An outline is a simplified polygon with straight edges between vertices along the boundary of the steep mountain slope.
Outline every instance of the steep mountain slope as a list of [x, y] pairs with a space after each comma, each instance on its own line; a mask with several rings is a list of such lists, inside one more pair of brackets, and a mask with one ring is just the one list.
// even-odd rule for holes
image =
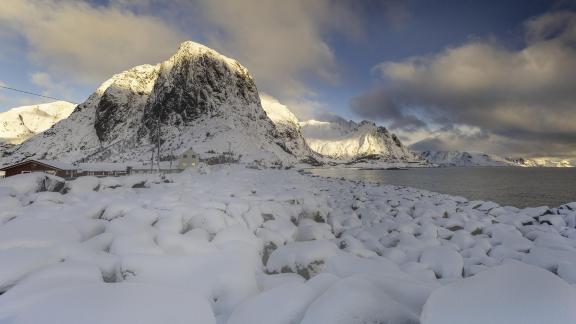
[[301, 127], [297, 118], [286, 106], [280, 103], [277, 99], [262, 93], [260, 97], [262, 106], [267, 115], [276, 126], [281, 137], [285, 139], [287, 148], [292, 152], [298, 156], [308, 157], [308, 160], [314, 164], [319, 164], [322, 157], [311, 149], [304, 138]]
[[68, 102], [60, 101], [36, 105], [19, 107], [13, 108], [5, 112], [0, 113], [0, 142], [4, 142], [14, 144], [19, 144], [29, 138], [50, 128], [57, 122], [68, 117], [72, 112], [76, 105]]
[[472, 166], [517, 166], [515, 162], [499, 156], [481, 153], [454, 151], [426, 151], [422, 153], [422, 157], [430, 163], [442, 166], [455, 166], [459, 167]]
[[30, 157], [68, 161], [150, 161], [160, 142], [160, 156], [164, 159], [191, 148], [203, 158], [211, 158], [223, 155], [246, 162], [259, 161], [270, 163], [292, 163], [298, 160], [288, 146], [262, 108], [254, 81], [246, 69], [237, 62], [197, 43], [185, 42], [170, 59], [158, 65], [142, 65], [116, 75], [104, 83], [65, 120], [61, 121], [45, 132], [11, 149], [5, 150], [1, 163], [10, 163]]
[[377, 126], [373, 122], [365, 121], [358, 123], [351, 121], [346, 121], [341, 118], [335, 118], [331, 121], [321, 121], [311, 120], [300, 123], [305, 138], [311, 149], [321, 154], [332, 158], [353, 160], [365, 157], [370, 157], [388, 161], [412, 161], [419, 160], [419, 157], [401, 143], [399, 139], [385, 128]]
[[[8, 150], [5, 150], [1, 158], [3, 165], [31, 158], [60, 160], [68, 162], [75, 162], [86, 158], [102, 150], [115, 141], [100, 141], [97, 134], [97, 128], [104, 123], [101, 111], [103, 106], [118, 110], [117, 114], [124, 114], [128, 120], [123, 120], [118, 125], [138, 123], [138, 114], [131, 114], [122, 110], [134, 105], [138, 111], [138, 103], [145, 102], [151, 90], [142, 80], [147, 79], [154, 80], [157, 73], [157, 68], [150, 65], [143, 65], [115, 75], [106, 81], [83, 103], [77, 106], [73, 113], [67, 118], [57, 123], [51, 128]], [[133, 133], [125, 134], [129, 138]]]

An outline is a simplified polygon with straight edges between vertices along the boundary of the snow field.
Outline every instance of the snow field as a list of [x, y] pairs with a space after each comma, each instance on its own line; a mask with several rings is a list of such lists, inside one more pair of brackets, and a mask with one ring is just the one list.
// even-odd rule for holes
[[0, 180], [0, 299], [0, 323], [230, 323], [234, 324], [275, 323], [572, 323], [576, 322], [576, 204], [521, 209], [415, 189], [316, 177], [290, 170], [255, 170], [233, 167], [199, 173], [193, 171], [161, 177], [81, 178], [70, 181], [39, 174], [17, 176]]

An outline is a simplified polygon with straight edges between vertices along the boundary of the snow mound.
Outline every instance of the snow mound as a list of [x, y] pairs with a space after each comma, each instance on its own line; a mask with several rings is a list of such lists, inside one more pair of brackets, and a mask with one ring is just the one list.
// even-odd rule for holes
[[13, 299], [5, 298], [0, 301], [0, 322], [8, 324], [29, 324], [44, 323], [75, 324], [79, 323], [88, 324], [123, 324], [127, 323], [150, 324], [166, 323], [177, 324], [211, 324], [216, 322], [208, 302], [190, 291], [153, 285], [122, 283], [117, 284], [95, 284], [54, 291], [36, 298], [32, 294]]
[[412, 324], [418, 324], [418, 316], [412, 312], [405, 306], [396, 301], [386, 293], [386, 289], [379, 284], [378, 281], [361, 276], [351, 276], [335, 283], [321, 296], [310, 305], [301, 323], [306, 324], [328, 323], [333, 324], [364, 323]]
[[338, 249], [331, 241], [305, 241], [301, 242], [292, 242], [275, 250], [271, 255], [267, 263], [267, 270], [273, 272], [294, 272], [299, 274], [306, 278], [309, 278], [320, 271], [328, 259], [338, 253]]
[[0, 189], [3, 187], [9, 189], [12, 194], [17, 195], [23, 195], [37, 192], [48, 191], [59, 191], [63, 189], [65, 184], [64, 179], [43, 173], [31, 173], [29, 174], [21, 174], [5, 178], [0, 180]]
[[550, 324], [571, 323], [576, 323], [576, 289], [548, 271], [520, 263], [509, 263], [483, 272], [473, 277], [448, 285], [433, 292], [424, 307], [421, 317], [421, 324], [459, 324], [463, 323], [472, 324], [507, 324], [512, 323], [535, 324], [546, 323]]
[[17, 218], [0, 227], [0, 250], [4, 250], [12, 248], [33, 248], [50, 247], [55, 245], [76, 242], [81, 240], [82, 236], [75, 227], [68, 223], [48, 220], [44, 219], [37, 219]]
[[301, 283], [285, 284], [275, 287], [247, 300], [236, 308], [226, 323], [229, 324], [267, 324], [271, 323], [280, 324], [285, 324], [298, 323], [309, 304], [314, 299], [316, 295], [313, 289]]

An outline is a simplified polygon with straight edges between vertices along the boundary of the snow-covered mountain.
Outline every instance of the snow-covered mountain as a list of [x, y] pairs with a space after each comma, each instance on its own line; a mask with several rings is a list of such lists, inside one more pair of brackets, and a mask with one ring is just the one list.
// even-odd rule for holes
[[422, 157], [430, 163], [442, 166], [455, 166], [459, 167], [470, 166], [514, 166], [518, 164], [505, 158], [490, 154], [460, 151], [426, 151], [421, 153]]
[[28, 106], [16, 107], [4, 112], [0, 113], [0, 142], [15, 144], [19, 144], [31, 137], [48, 129], [59, 121], [68, 117], [72, 112], [76, 105], [65, 101], [57, 101], [49, 103]]
[[461, 151], [426, 151], [421, 153], [422, 157], [430, 163], [442, 166], [468, 167], [473, 166], [488, 166], [492, 167], [505, 166], [532, 167], [576, 167], [576, 161], [565, 159], [543, 158], [517, 158], [503, 157], [491, 154]]
[[205, 46], [191, 42], [184, 42], [172, 58], [158, 65], [143, 65], [115, 75], [104, 83], [66, 119], [59, 122], [46, 131], [12, 148], [5, 149], [0, 164], [15, 162], [31, 157], [67, 161], [150, 161], [157, 143], [161, 143], [161, 157], [165, 158], [191, 148], [203, 158], [214, 158], [224, 156], [236, 158], [244, 162], [259, 161], [270, 163], [293, 163], [308, 157], [299, 155], [300, 149], [294, 152], [273, 123], [263, 110], [255, 83], [247, 70], [235, 60], [228, 58]]
[[311, 163], [314, 164], [318, 164], [322, 157], [310, 148], [305, 139], [302, 133], [302, 130], [298, 118], [290, 111], [288, 107], [280, 103], [277, 99], [265, 94], [261, 94], [260, 97], [263, 108], [268, 116], [276, 126], [282, 138], [284, 138], [286, 143], [287, 148], [298, 156], [308, 156]]
[[336, 117], [329, 121], [308, 120], [300, 123], [305, 138], [311, 149], [321, 154], [335, 159], [356, 160], [368, 157], [388, 161], [412, 161], [419, 160], [419, 156], [403, 145], [396, 135], [391, 133], [384, 127], [378, 126], [374, 122], [364, 121], [358, 123], [351, 121], [347, 121], [338, 117]]
[[567, 159], [551, 158], [514, 158], [516, 159], [509, 159], [520, 166], [529, 167], [576, 167], [576, 160]]

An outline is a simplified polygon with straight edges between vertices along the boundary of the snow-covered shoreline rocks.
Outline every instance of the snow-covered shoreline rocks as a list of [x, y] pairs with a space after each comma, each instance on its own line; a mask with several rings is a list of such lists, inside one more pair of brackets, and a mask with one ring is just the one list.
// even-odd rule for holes
[[[576, 202], [557, 207], [516, 208], [416, 189], [317, 177], [293, 170], [257, 170], [234, 166], [202, 173], [191, 171], [178, 174], [111, 178], [81, 178], [71, 181], [35, 175], [22, 175], [0, 180], [0, 323], [144, 323], [397, 323], [474, 323], [460, 317], [467, 309], [503, 315], [491, 322], [523, 322], [534, 308], [551, 323], [573, 323], [576, 274]], [[531, 308], [519, 315], [516, 298]], [[452, 298], [462, 305], [460, 312], [454, 312]], [[503, 282], [512, 273], [519, 277]]]
[[486, 271], [468, 279], [448, 285], [433, 292], [424, 307], [421, 319], [421, 324], [457, 324], [461, 323], [476, 324], [499, 324], [516, 323], [531, 324], [548, 323], [552, 324], [571, 323], [576, 322], [576, 290], [565, 282], [547, 271], [521, 263], [511, 262]]

